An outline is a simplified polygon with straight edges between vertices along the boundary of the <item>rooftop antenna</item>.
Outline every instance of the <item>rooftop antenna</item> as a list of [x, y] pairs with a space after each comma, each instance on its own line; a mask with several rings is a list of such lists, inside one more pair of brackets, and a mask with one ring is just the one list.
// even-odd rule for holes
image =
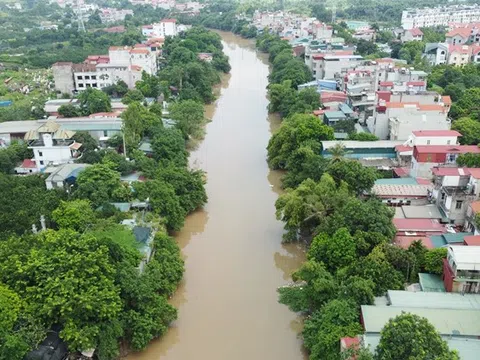
[[84, 32], [85, 33], [86, 31], [83, 19], [83, 15], [81, 5], [81, 0], [77, 0], [77, 4], [76, 2], [77, 8], [77, 13], [78, 29], [80, 32]]

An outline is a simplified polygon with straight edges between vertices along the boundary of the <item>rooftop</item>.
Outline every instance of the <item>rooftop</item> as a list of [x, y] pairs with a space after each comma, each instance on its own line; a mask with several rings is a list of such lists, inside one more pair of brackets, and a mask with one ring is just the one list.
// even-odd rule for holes
[[453, 130], [421, 130], [419, 131], [413, 131], [412, 133], [417, 137], [454, 137], [456, 136], [459, 137], [463, 135], [457, 131]]
[[415, 292], [395, 290], [388, 290], [387, 297], [391, 306], [422, 308], [449, 309], [480, 310], [480, 296], [476, 294], [446, 293], [442, 292]]
[[424, 273], [420, 273], [418, 274], [419, 278], [419, 281], [421, 289], [425, 292], [445, 292], [445, 287], [443, 282], [441, 278], [441, 276], [434, 274]]
[[456, 153], [460, 154], [472, 152], [470, 153], [480, 153], [480, 148], [475, 145], [460, 145], [456, 146], [448, 145], [418, 145], [414, 147], [417, 151], [417, 153], [427, 153], [425, 154], [442, 153], [447, 154], [452, 153]]
[[410, 219], [408, 218], [427, 219], [441, 219], [442, 216], [435, 204], [434, 206], [432, 203], [431, 205], [415, 206], [402, 206], [401, 208], [404, 214], [405, 218]]
[[447, 233], [439, 235], [432, 235], [430, 236], [430, 240], [435, 248], [444, 247], [450, 244], [457, 245], [463, 245], [464, 239], [467, 236], [472, 235], [472, 233], [460, 232], [458, 233]]
[[398, 184], [387, 185], [375, 184], [372, 189], [372, 193], [376, 194], [376, 195], [381, 197], [390, 196], [397, 196], [420, 197], [428, 197], [428, 190], [432, 187], [429, 185], [409, 185], [411, 184], [405, 185], [396, 185]]
[[411, 307], [379, 306], [362, 305], [361, 308], [365, 331], [369, 333], [379, 333], [390, 318], [391, 319], [403, 313], [401, 312], [411, 313], [426, 318], [436, 329], [442, 335], [467, 336], [480, 336], [480, 311], [473, 310], [418, 308]]
[[457, 269], [466, 270], [480, 270], [480, 247], [475, 246], [471, 247], [469, 246], [451, 245], [447, 248], [449, 249], [449, 253], [455, 262]]
[[401, 219], [397, 218], [392, 220], [394, 225], [398, 231], [405, 231], [410, 232], [418, 231], [422, 232], [427, 231], [441, 232], [445, 232], [445, 227], [440, 223], [436, 220], [432, 219]]
[[78, 164], [64, 164], [57, 167], [49, 167], [44, 171], [50, 174], [46, 180], [46, 181], [50, 181], [61, 182], [73, 177], [76, 178], [80, 172], [81, 172], [87, 167], [92, 165], [88, 164]]
[[467, 246], [480, 246], [480, 235], [469, 235], [471, 236], [466, 236], [464, 237], [464, 241]]
[[432, 170], [432, 174], [439, 176], [469, 176], [470, 172], [468, 168], [445, 167], [433, 167]]

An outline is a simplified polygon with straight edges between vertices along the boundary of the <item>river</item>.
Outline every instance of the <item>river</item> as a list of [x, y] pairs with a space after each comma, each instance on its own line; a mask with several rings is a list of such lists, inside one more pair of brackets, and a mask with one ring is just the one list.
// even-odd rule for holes
[[278, 126], [278, 119], [268, 116], [266, 90], [269, 67], [265, 56], [256, 52], [253, 42], [227, 33], [220, 33], [223, 39], [224, 51], [229, 57], [232, 70], [222, 81], [218, 100], [206, 108], [207, 116], [213, 120], [207, 125], [205, 138], [190, 156], [191, 167], [206, 170], [208, 202], [204, 209], [189, 215], [182, 231], [176, 236], [185, 260], [186, 268], [184, 279], [170, 302], [179, 309], [179, 317], [165, 336], [152, 342], [145, 351], [129, 355], [128, 360], [305, 360], [298, 334], [301, 329], [301, 320], [285, 306], [278, 303], [277, 287], [290, 281], [291, 274], [304, 261], [304, 253], [300, 245], [281, 245], [283, 229], [282, 223], [276, 220], [274, 204], [279, 194], [279, 174], [269, 170], [266, 161], [266, 147], [272, 131]]

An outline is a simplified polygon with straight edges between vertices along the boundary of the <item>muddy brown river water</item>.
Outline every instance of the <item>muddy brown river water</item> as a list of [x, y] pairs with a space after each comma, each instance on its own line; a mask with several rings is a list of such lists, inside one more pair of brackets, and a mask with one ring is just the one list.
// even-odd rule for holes
[[281, 245], [282, 223], [276, 220], [274, 204], [278, 196], [280, 174], [269, 170], [266, 161], [266, 147], [272, 131], [278, 126], [278, 119], [268, 116], [266, 90], [269, 69], [266, 57], [256, 52], [254, 43], [228, 33], [220, 33], [223, 39], [225, 53], [229, 56], [232, 71], [222, 82], [218, 100], [207, 108], [207, 116], [213, 120], [207, 126], [205, 138], [190, 155], [191, 168], [200, 168], [206, 171], [208, 182], [206, 187], [209, 199], [204, 209], [189, 216], [182, 231], [176, 237], [185, 259], [186, 269], [184, 279], [171, 301], [179, 310], [179, 317], [165, 336], [152, 342], [145, 351], [128, 355], [127, 360], [305, 360], [298, 335], [302, 321], [285, 306], [278, 303], [276, 288], [289, 282], [291, 273], [298, 268], [304, 259], [304, 250], [298, 245]]

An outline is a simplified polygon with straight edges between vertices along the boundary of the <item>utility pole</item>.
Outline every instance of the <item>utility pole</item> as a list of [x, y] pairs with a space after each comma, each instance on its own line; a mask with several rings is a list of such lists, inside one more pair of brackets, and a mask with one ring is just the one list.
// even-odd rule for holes
[[76, 2], [77, 8], [77, 13], [78, 29], [80, 32], [84, 32], [85, 33], [86, 31], [83, 19], [83, 13], [81, 9], [81, 0], [77, 0], [77, 4]]

